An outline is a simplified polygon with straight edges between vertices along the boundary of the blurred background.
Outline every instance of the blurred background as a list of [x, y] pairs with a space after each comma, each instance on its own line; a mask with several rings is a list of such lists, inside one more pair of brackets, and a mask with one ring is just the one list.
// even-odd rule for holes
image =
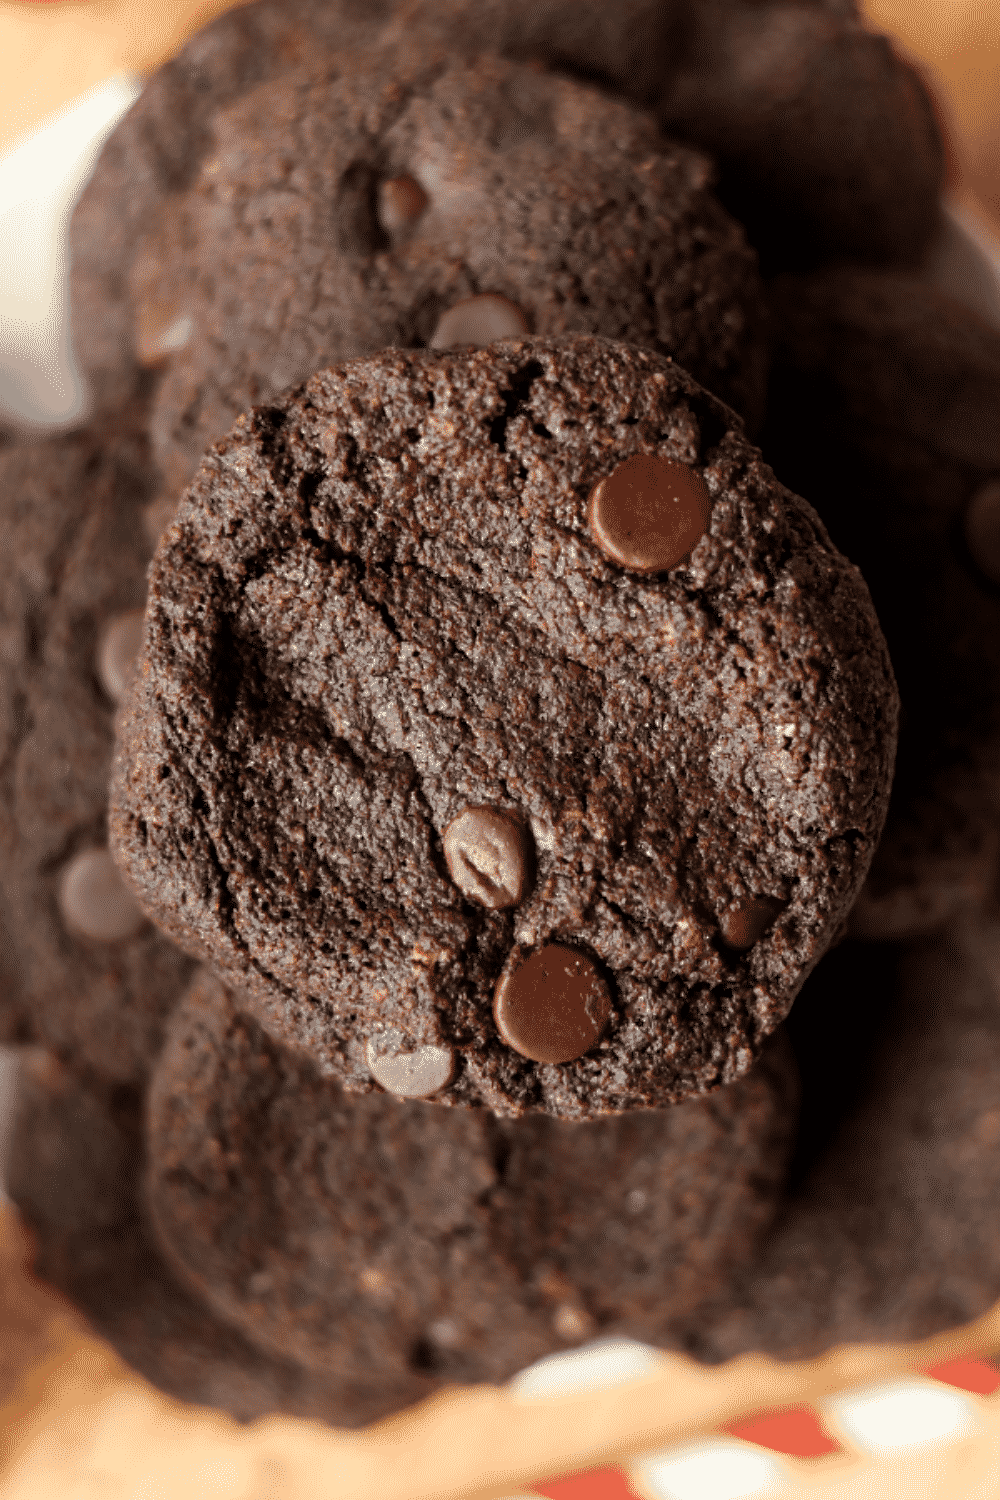
[[[44, 410], [50, 422], [71, 425], [81, 412], [65, 321], [65, 230], [68, 216], [107, 134], [140, 91], [142, 79], [179, 48], [188, 35], [231, 5], [227, 0], [0, 0], [0, 421], [29, 421]], [[951, 151], [950, 200], [967, 234], [984, 244], [1000, 239], [1000, 0], [862, 0], [862, 8], [874, 26], [891, 34], [923, 73], [937, 101]], [[4, 1375], [52, 1353], [53, 1335], [42, 1331], [50, 1314], [42, 1305], [28, 1315], [26, 1302], [12, 1300], [18, 1250], [4, 1261], [4, 1223], [0, 1216], [0, 1418], [4, 1411]], [[0, 1048], [0, 1199], [6, 1100], [11, 1082], [11, 1059]], [[46, 1471], [30, 1494], [62, 1495], [65, 1476]], [[998, 1414], [993, 1486], [974, 1493], [1000, 1495], [1000, 1418]], [[907, 1494], [949, 1494], [925, 1474]], [[153, 1494], [151, 1490], [87, 1485], [87, 1494]], [[842, 1497], [890, 1493], [889, 1489], [830, 1490]], [[78, 1346], [79, 1333], [66, 1333], [67, 1348]], [[11, 1494], [0, 1475], [0, 1494]]]
[[1000, 233], [1000, 6], [993, 0], [894, 0], [874, 0], [860, 7], [875, 26], [893, 35], [914, 61], [921, 65], [939, 101], [952, 146], [956, 192], [991, 220], [995, 231]]
[[[142, 79], [179, 48], [187, 37], [233, 3], [229, 0], [29, 0], [0, 0], [0, 428], [44, 422], [69, 427], [81, 419], [85, 405], [69, 342], [66, 309], [65, 226], [104, 139], [141, 89]], [[951, 157], [950, 202], [964, 235], [979, 243], [1000, 229], [1000, 0], [860, 0], [871, 24], [888, 32], [923, 71], [937, 99]], [[997, 314], [996, 289], [953, 236], [941, 252], [953, 263], [947, 268], [928, 266], [942, 283], [988, 316]]]
[[[121, 72], [142, 76], [175, 51], [186, 36], [230, 5], [232, 0], [157, 0], [154, 5], [135, 0], [0, 0], [0, 154], [6, 151], [49, 114], [101, 81]], [[952, 139], [960, 188], [1000, 227], [1000, 6], [996, 0], [862, 0], [862, 8], [874, 25], [891, 33], [934, 81]]]

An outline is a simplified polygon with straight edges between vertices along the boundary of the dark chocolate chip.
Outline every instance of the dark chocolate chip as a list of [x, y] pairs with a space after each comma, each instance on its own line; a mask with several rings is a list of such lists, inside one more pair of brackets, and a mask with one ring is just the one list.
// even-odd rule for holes
[[728, 947], [738, 950], [746, 950], [754, 946], [776, 919], [787, 903], [770, 897], [744, 897], [735, 902], [718, 918], [722, 940]]
[[611, 999], [608, 986], [594, 963], [578, 950], [554, 942], [523, 956], [517, 953], [497, 984], [494, 1000], [494, 1020], [503, 1039], [513, 1050], [537, 1062], [566, 1063], [585, 1054], [598, 1041], [611, 1016]]
[[443, 835], [444, 854], [452, 880], [465, 896], [491, 909], [500, 909], [517, 905], [524, 899], [534, 869], [533, 842], [527, 826], [513, 814], [493, 807], [480, 805], [467, 808], [449, 824]]
[[146, 301], [138, 306], [134, 331], [136, 356], [139, 364], [146, 368], [157, 368], [172, 354], [186, 347], [194, 332], [194, 323], [190, 314], [165, 307]]
[[381, 182], [378, 189], [378, 218], [384, 230], [391, 234], [399, 233], [417, 222], [425, 211], [429, 200], [424, 190], [412, 176], [404, 174]]
[[487, 293], [458, 302], [443, 313], [430, 340], [430, 347], [437, 349], [471, 346], [481, 347], [502, 339], [520, 337], [529, 331], [528, 319], [520, 308], [503, 295]]
[[702, 479], [687, 465], [650, 454], [636, 454], [622, 462], [592, 489], [587, 516], [595, 541], [609, 560], [633, 572], [654, 573], [669, 570], [686, 558], [708, 528], [713, 501]]

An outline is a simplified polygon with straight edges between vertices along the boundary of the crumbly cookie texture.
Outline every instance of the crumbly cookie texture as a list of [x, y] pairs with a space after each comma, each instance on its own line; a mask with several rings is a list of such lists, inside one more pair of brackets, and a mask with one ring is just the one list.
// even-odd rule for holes
[[844, 266], [807, 276], [778, 278], [771, 287], [776, 353], [763, 451], [817, 507], [836, 542], [862, 569], [885, 631], [900, 689], [904, 714], [889, 821], [868, 882], [851, 920], [858, 937], [905, 940], [936, 929], [961, 910], [986, 909], [996, 887], [1000, 826], [995, 786], [1000, 742], [1000, 698], [994, 686], [1000, 665], [1000, 373], [1000, 332], [915, 275]]
[[0, 987], [0, 1038], [43, 1043], [65, 1060], [107, 1079], [130, 1083], [142, 1078], [161, 1045], [163, 1019], [188, 982], [191, 962], [153, 928], [118, 874], [107, 849], [107, 807], [116, 705], [125, 691], [141, 636], [149, 546], [142, 529], [141, 506], [153, 491], [141, 408], [118, 411], [114, 433], [93, 429], [47, 442], [17, 444], [0, 453], [0, 530], [7, 550], [0, 574], [0, 929], [6, 928], [11, 983]]
[[381, 1095], [353, 1096], [320, 1075], [308, 1057], [276, 1044], [204, 970], [173, 1022], [149, 1095], [147, 1202], [163, 1253], [184, 1283], [216, 1313], [262, 1349], [343, 1379], [400, 1382], [416, 1368], [455, 1381], [502, 1381], [531, 1361], [601, 1332], [663, 1341], [749, 1256], [777, 1206], [795, 1123], [795, 1073], [783, 1033], [748, 1077], [708, 1099], [581, 1124], [538, 1116], [510, 1122], [480, 1110], [438, 1110]]
[[[391, 1090], [517, 1115], [533, 1109], [575, 1119], [681, 1101], [744, 1074], [838, 928], [867, 871], [887, 806], [896, 732], [896, 696], [887, 654], [863, 580], [832, 547], [814, 511], [778, 483], [729, 410], [661, 356], [595, 338], [513, 341], [462, 353], [389, 351], [330, 370], [242, 421], [207, 457], [153, 561], [143, 663], [121, 717], [110, 819], [115, 855], [144, 908], [170, 936], [248, 994], [265, 1024], [353, 1090], [373, 1090], [387, 1058], [424, 1074], [424, 1084], [390, 1083]], [[450, 873], [444, 840], [463, 813], [485, 808], [513, 820], [532, 858], [518, 905], [483, 900]], [[471, 861], [496, 890], [514, 888], [503, 847], [483, 834]], [[447, 1079], [427, 1088], [439, 1051], [451, 1054]]]
[[713, 169], [702, 153], [664, 140], [653, 119], [574, 81], [487, 55], [457, 62], [447, 49], [409, 45], [359, 55], [341, 54], [261, 88], [216, 120], [214, 148], [189, 192], [148, 223], [131, 274], [140, 357], [165, 365], [151, 423], [154, 450], [174, 499], [189, 481], [205, 448], [223, 435], [240, 412], [336, 361], [390, 347], [481, 345], [518, 334], [596, 333], [669, 354], [753, 424], [760, 419], [766, 370], [763, 305], [755, 252], [711, 191]]

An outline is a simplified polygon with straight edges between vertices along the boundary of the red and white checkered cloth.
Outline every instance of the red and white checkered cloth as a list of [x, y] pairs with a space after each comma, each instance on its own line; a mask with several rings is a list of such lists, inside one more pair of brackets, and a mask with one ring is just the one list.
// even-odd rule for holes
[[[763, 1414], [736, 1424], [723, 1435], [635, 1457], [627, 1466], [604, 1468], [541, 1483], [516, 1500], [545, 1496], [550, 1500], [790, 1500], [801, 1495], [839, 1495], [853, 1475], [863, 1479], [859, 1494], [881, 1495], [882, 1489], [864, 1490], [865, 1461], [924, 1454], [930, 1467], [949, 1444], [975, 1437], [988, 1411], [987, 1400], [1000, 1390], [1000, 1369], [984, 1360], [964, 1359], [943, 1364], [913, 1376], [841, 1392], [818, 1405]], [[525, 1399], [538, 1399], [617, 1385], [656, 1372], [656, 1351], [628, 1341], [609, 1341], [542, 1361], [517, 1377], [512, 1387]]]

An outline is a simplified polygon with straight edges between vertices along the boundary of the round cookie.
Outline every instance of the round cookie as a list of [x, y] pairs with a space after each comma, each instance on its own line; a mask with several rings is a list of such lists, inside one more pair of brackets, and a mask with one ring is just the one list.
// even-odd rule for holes
[[[751, 1350], [791, 1357], [811, 1356], [838, 1343], [912, 1341], [951, 1329], [983, 1315], [1000, 1297], [1000, 1264], [995, 1233], [1000, 1131], [997, 1054], [1000, 958], [1000, 927], [993, 915], [955, 922], [942, 935], [903, 947], [876, 948], [850, 941], [824, 961], [801, 995], [792, 1020], [811, 1012], [810, 1057], [801, 1047], [803, 1100], [808, 1102], [814, 1083], [830, 1103], [848, 1082], [850, 1103], [839, 1102], [839, 1123], [825, 1144], [813, 1140], [813, 1158], [749, 1268], [734, 1279], [723, 1302], [705, 1315], [695, 1352], [720, 1359]], [[827, 1016], [838, 1005], [855, 1054], [857, 1028], [864, 1028], [873, 1040], [862, 1070], [838, 1039], [832, 1043]]]
[[994, 890], [1000, 834], [1000, 696], [994, 688], [1000, 664], [1000, 540], [996, 483], [1000, 477], [1000, 333], [935, 288], [910, 275], [839, 266], [808, 277], [778, 278], [771, 290], [776, 355], [764, 448], [767, 457], [820, 511], [836, 544], [861, 567], [886, 634], [903, 705], [899, 756], [887, 830], [851, 924], [857, 936], [878, 939], [906, 938], [932, 930], [960, 909], [982, 906]]
[[205, 970], [176, 1014], [151, 1085], [148, 1116], [148, 1204], [162, 1249], [180, 1277], [208, 1307], [263, 1349], [344, 1378], [398, 1381], [416, 1367], [450, 1381], [502, 1381], [534, 1359], [595, 1334], [623, 1332], [661, 1342], [746, 1258], [773, 1212], [783, 1180], [794, 1126], [794, 1075], [785, 1046], [773, 1047], [746, 1079], [706, 1100], [579, 1125], [545, 1118], [500, 1121], [485, 1111], [438, 1110], [380, 1095], [347, 1095], [301, 1054], [276, 1045]]
[[656, 111], [664, 129], [711, 152], [720, 164], [719, 196], [745, 226], [766, 271], [843, 258], [918, 265], [937, 228], [944, 173], [944, 152], [933, 102], [918, 72], [894, 52], [891, 40], [871, 30], [852, 2], [803, 3], [799, 0], [692, 0], [686, 10], [686, 36], [676, 65], [670, 72]]
[[152, 351], [137, 350], [133, 341], [133, 312], [127, 293], [127, 279], [137, 240], [155, 214], [171, 215], [172, 198], [187, 189], [211, 148], [213, 116], [271, 76], [295, 69], [325, 47], [355, 48], [367, 44], [390, 9], [386, 0], [258, 0], [229, 10], [201, 30], [147, 82], [140, 97], [110, 136], [70, 221], [71, 315], [74, 348], [99, 407], [114, 406], [131, 394]]
[[[859, 573], [834, 551], [811, 509], [776, 482], [730, 412], [667, 359], [597, 338], [512, 341], [466, 352], [393, 351], [339, 366], [246, 418], [206, 458], [152, 564], [143, 668], [121, 719], [111, 815], [115, 854], [144, 907], [171, 937], [248, 995], [266, 1025], [355, 1092], [379, 1086], [514, 1115], [534, 1110], [577, 1119], [679, 1101], [739, 1078], [780, 1021], [853, 902], [881, 830], [894, 756], [896, 697], [884, 645]], [[473, 838], [458, 820], [485, 810], [517, 835], [506, 843], [488, 818]]]
[[0, 991], [0, 1036], [9, 1041], [40, 1041], [71, 1062], [125, 1083], [141, 1077], [159, 1046], [162, 1019], [187, 982], [190, 962], [151, 927], [123, 882], [108, 854], [106, 821], [115, 707], [124, 692], [140, 640], [148, 547], [141, 526], [141, 506], [151, 492], [151, 477], [138, 408], [117, 413], [113, 438], [95, 429], [43, 443], [14, 446], [0, 456], [0, 526], [7, 553], [0, 581], [0, 895], [17, 983]]
[[145, 338], [155, 326], [172, 342], [151, 418], [153, 445], [170, 497], [178, 496], [204, 452], [248, 406], [272, 401], [282, 389], [339, 360], [391, 346], [460, 346], [527, 334], [597, 333], [668, 354], [753, 424], [761, 416], [766, 356], [756, 256], [709, 189], [713, 170], [701, 154], [663, 141], [652, 119], [565, 78], [487, 56], [456, 62], [445, 52], [410, 45], [357, 57], [341, 55], [260, 88], [216, 120], [213, 152], [190, 191], [146, 230], [132, 270], [132, 298]]
[[709, 151], [720, 165], [720, 198], [743, 224], [768, 270], [847, 256], [873, 261], [918, 262], [935, 230], [943, 175], [943, 150], [933, 104], [918, 73], [864, 23], [851, 0], [804, 3], [800, 0], [675, 0], [671, 3], [634, 0], [612, 7], [576, 0], [434, 0], [404, 0], [387, 27], [387, 36], [421, 33], [466, 49], [477, 46], [517, 58], [537, 58], [599, 83], [656, 114], [665, 133]]
[[22, 1049], [6, 1186], [36, 1241], [35, 1273], [61, 1291], [84, 1313], [95, 1332], [144, 1378], [177, 1399], [226, 1411], [242, 1422], [278, 1413], [345, 1426], [365, 1425], [428, 1396], [443, 1383], [425, 1369], [407, 1369], [395, 1381], [387, 1369], [379, 1379], [337, 1380], [329, 1369], [319, 1373], [301, 1367], [286, 1356], [263, 1353], [181, 1287], [162, 1260], [146, 1214], [143, 1189], [144, 1153], [143, 1101], [137, 1090], [85, 1080], [40, 1049]]

